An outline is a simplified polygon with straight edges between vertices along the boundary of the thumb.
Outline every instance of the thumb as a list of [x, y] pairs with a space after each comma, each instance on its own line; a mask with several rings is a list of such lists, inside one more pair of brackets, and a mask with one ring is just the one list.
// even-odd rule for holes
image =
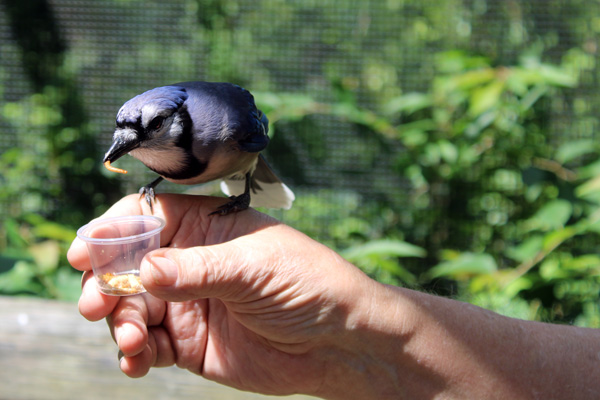
[[247, 273], [244, 280], [239, 278], [243, 277], [240, 271], [248, 270], [245, 266], [249, 257], [242, 257], [242, 253], [237, 246], [229, 242], [222, 244], [181, 249], [171, 248], [164, 248], [148, 253], [143, 260], [140, 267], [140, 275], [144, 286], [151, 294], [168, 301], [184, 301], [210, 297], [228, 300], [235, 300], [235, 294], [243, 291], [244, 281], [248, 280]]

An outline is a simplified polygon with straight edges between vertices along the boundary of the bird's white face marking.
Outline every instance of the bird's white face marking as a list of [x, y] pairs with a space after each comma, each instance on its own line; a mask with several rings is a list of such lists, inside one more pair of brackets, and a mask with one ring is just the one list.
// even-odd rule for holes
[[[178, 113], [175, 113], [171, 115], [165, 116], [158, 113], [148, 115], [144, 113], [142, 115], [142, 126], [145, 130], [147, 136], [146, 141], [150, 141], [161, 138], [164, 140], [176, 138], [182, 131], [182, 127], [180, 123], [180, 119]], [[154, 127], [148, 127], [152, 124], [156, 117], [163, 117], [162, 125], [158, 129], [154, 130]]]
[[150, 123], [155, 117], [160, 116], [165, 117], [171, 116], [164, 112], [169, 110], [162, 110], [158, 108], [158, 104], [151, 102], [152, 103], [147, 103], [142, 106], [141, 111], [141, 123], [144, 128], [147, 128]]
[[[175, 113], [166, 118], [161, 127], [156, 131], [147, 131], [147, 137], [139, 142], [139, 147], [128, 153], [152, 169], [159, 169], [168, 172], [176, 172], [185, 168], [184, 160], [186, 159], [185, 150], [175, 145], [176, 140], [183, 133], [183, 126], [181, 122], [181, 116], [177, 113]], [[123, 139], [132, 140], [136, 140], [138, 134], [132, 129], [122, 129], [115, 132], [115, 137], [120, 134]], [[155, 113], [150, 113], [147, 117], [146, 112], [155, 110], [155, 108], [150, 107], [142, 110], [142, 124], [146, 124], [144, 128], [158, 115]]]
[[134, 129], [128, 128], [117, 128], [114, 133], [113, 136], [113, 141], [120, 139], [125, 142], [128, 142], [136, 140], [138, 136], [136, 131]]
[[[169, 110], [159, 109], [157, 104], [150, 103], [143, 106], [141, 110], [141, 125], [144, 130], [145, 135], [141, 143], [142, 147], [146, 143], [152, 143], [152, 146], [158, 146], [167, 144], [167, 142], [173, 142], [183, 131], [182, 119], [178, 113]], [[125, 128], [117, 128], [114, 133], [113, 140], [120, 139], [127, 142], [139, 140], [139, 135], [134, 128], [127, 127]], [[158, 117], [164, 118], [160, 127], [155, 130], [148, 126]]]

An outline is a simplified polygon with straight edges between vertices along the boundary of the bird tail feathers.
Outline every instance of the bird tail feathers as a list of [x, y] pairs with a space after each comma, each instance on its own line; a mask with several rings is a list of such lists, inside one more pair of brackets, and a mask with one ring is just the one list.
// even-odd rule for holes
[[[286, 209], [290, 209], [295, 198], [294, 193], [277, 177], [263, 157], [259, 155], [256, 167], [252, 175], [251, 188], [251, 201], [250, 206], [255, 207], [262, 207], [278, 209], [281, 208]], [[238, 195], [244, 192], [245, 187], [245, 183], [244, 179], [226, 179], [221, 182], [221, 189], [227, 196]]]

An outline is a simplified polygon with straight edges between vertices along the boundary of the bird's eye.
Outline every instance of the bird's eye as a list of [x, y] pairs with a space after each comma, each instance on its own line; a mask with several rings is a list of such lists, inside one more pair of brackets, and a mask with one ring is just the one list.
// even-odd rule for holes
[[162, 126], [164, 121], [164, 117], [160, 116], [157, 116], [151, 121], [148, 127], [149, 129], [154, 131], [159, 130]]

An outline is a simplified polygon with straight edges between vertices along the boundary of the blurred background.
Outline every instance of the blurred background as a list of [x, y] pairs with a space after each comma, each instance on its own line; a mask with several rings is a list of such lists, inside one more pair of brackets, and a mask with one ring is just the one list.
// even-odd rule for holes
[[[135, 192], [154, 175], [130, 156], [115, 164], [130, 171], [127, 177], [106, 171], [100, 162], [111, 141], [116, 113], [125, 100], [154, 87], [187, 80], [229, 81], [249, 89], [270, 119], [272, 140], [265, 156], [298, 197], [292, 210], [267, 212], [335, 249], [377, 280], [461, 299], [515, 317], [599, 327], [600, 255], [598, 248], [600, 209], [600, 169], [598, 140], [600, 2], [593, 0], [185, 0], [163, 1], [117, 0], [2, 0], [0, 8], [0, 295], [27, 295], [66, 300], [78, 299], [80, 275], [69, 267], [64, 255], [78, 227], [100, 214], [124, 194]], [[161, 183], [157, 191], [218, 194], [216, 185], [193, 188]]]

